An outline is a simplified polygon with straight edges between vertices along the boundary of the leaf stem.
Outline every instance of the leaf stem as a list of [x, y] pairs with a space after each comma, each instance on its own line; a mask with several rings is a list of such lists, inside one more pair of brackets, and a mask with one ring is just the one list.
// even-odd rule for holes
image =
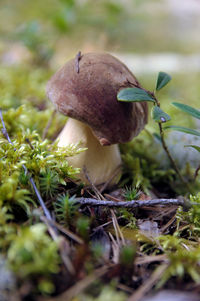
[[[163, 122], [158, 122], [159, 129], [161, 138], [161, 141], [163, 148], [165, 151], [174, 169], [182, 183], [187, 186], [187, 187], [190, 192], [190, 188], [188, 184], [185, 180], [181, 174], [179, 169], [175, 161], [170, 153], [170, 152], [167, 145], [165, 141], [163, 128], [162, 123]], [[156, 97], [155, 94], [155, 92], [151, 92], [147, 91], [149, 94], [150, 92], [152, 96], [155, 100], [156, 104], [156, 106], [160, 107], [160, 103]]]
[[163, 148], [165, 151], [173, 167], [179, 177], [181, 181], [184, 185], [188, 184], [185, 180], [181, 174], [179, 169], [171, 154], [170, 153], [165, 141], [164, 137], [164, 133], [162, 125], [162, 123], [160, 122], [158, 123], [160, 132], [161, 140], [161, 141]]
[[[159, 130], [160, 131], [161, 141], [163, 148], [167, 155], [171, 163], [171, 164], [179, 178], [182, 183], [187, 186], [188, 189], [191, 193], [191, 190], [189, 186], [188, 181], [187, 183], [181, 174], [179, 169], [177, 165], [169, 151], [169, 150], [165, 141], [163, 128], [162, 123], [163, 122], [158, 122]], [[156, 106], [160, 108], [160, 103], [155, 94], [155, 91], [150, 91], [142, 87], [138, 84], [135, 84], [129, 83], [133, 86], [139, 88], [149, 94], [155, 101], [154, 106]]]

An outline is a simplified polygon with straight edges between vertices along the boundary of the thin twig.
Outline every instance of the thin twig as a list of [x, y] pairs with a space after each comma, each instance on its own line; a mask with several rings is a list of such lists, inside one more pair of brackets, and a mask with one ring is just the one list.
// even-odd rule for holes
[[110, 225], [111, 223], [112, 225], [112, 221], [109, 221], [105, 223], [100, 225], [101, 226], [97, 226], [95, 229], [94, 227], [94, 231], [101, 229]]
[[[121, 245], [125, 246], [125, 241], [124, 237], [120, 228], [115, 214], [113, 209], [111, 209], [111, 212], [113, 224], [115, 231], [116, 236], [118, 244], [119, 245], [123, 244]], [[119, 236], [121, 238], [121, 242], [119, 238]]]
[[[163, 122], [158, 122], [159, 129], [160, 133], [161, 141], [163, 148], [165, 151], [173, 167], [180, 179], [183, 184], [187, 186], [190, 191], [188, 184], [185, 180], [181, 174], [179, 169], [169, 150], [165, 141], [163, 128], [162, 123]], [[156, 103], [156, 106], [160, 107], [160, 103], [156, 97], [154, 92], [147, 91], [148, 94], [149, 92], [154, 99]]]
[[135, 291], [134, 292], [128, 299], [128, 301], [137, 301], [141, 300], [143, 296], [147, 294], [151, 289], [158, 281], [161, 277], [167, 268], [168, 266], [168, 264], [162, 264], [152, 273], [148, 280]]
[[98, 199], [101, 200], [105, 200], [104, 196], [103, 196], [96, 186], [94, 184], [90, 178], [90, 177], [87, 170], [85, 166], [83, 166], [83, 172], [85, 177], [90, 184], [92, 189], [93, 189], [93, 191]]
[[[123, 235], [121, 231], [115, 214], [112, 208], [111, 210], [112, 220], [115, 231], [116, 236], [118, 245], [120, 245], [120, 237], [121, 239], [122, 245], [125, 245], [125, 241]], [[87, 172], [86, 167], [84, 167], [83, 170], [85, 176], [91, 185], [96, 195], [99, 200], [106, 201], [105, 197], [102, 194], [92, 182]]]
[[92, 284], [96, 280], [104, 275], [108, 272], [109, 267], [105, 265], [106, 266], [101, 267], [101, 268], [94, 270], [94, 272], [90, 275], [77, 282], [77, 283], [70, 288], [68, 290], [61, 294], [56, 297], [45, 299], [47, 298], [39, 298], [39, 301], [46, 301], [44, 300], [51, 301], [68, 301], [72, 300], [73, 297], [75, 297], [85, 290], [88, 286]]
[[116, 242], [119, 248], [120, 244], [120, 240], [119, 233], [116, 221], [116, 217], [113, 210], [111, 208], [112, 221], [115, 232]]
[[112, 262], [115, 262], [113, 263], [118, 264], [119, 262], [120, 246], [118, 242], [117, 243], [117, 238], [115, 241], [115, 239], [111, 233], [109, 231], [109, 235], [111, 242], [112, 240]]
[[[180, 179], [183, 184], [188, 186], [188, 184], [185, 180], [181, 174], [177, 165], [170, 153], [165, 141], [164, 137], [164, 133], [162, 125], [162, 123], [160, 122], [158, 123], [160, 132], [161, 140], [161, 141], [163, 148], [165, 151], [173, 167]], [[189, 190], [189, 187], [188, 188]]]
[[51, 234], [52, 239], [58, 243], [58, 246], [61, 258], [68, 272], [72, 275], [74, 275], [75, 274], [75, 270], [73, 265], [68, 255], [69, 251], [69, 244], [67, 240], [62, 236], [59, 236], [56, 227], [53, 225], [52, 224], [53, 220], [50, 220], [46, 218], [43, 216], [40, 217], [40, 218], [46, 225], [48, 229], [50, 236]]
[[102, 193], [109, 185], [116, 176], [117, 178], [117, 174], [118, 176], [122, 168], [122, 167], [121, 163], [114, 171], [113, 175], [108, 179], [100, 189], [100, 193]]
[[200, 169], [200, 165], [196, 168], [194, 176], [194, 180], [196, 180], [197, 177]]
[[25, 138], [25, 141], [28, 143], [32, 150], [34, 149], [34, 148], [31, 142], [28, 138]]
[[108, 198], [112, 201], [118, 202], [123, 201], [123, 199], [119, 199], [113, 196], [106, 193], [104, 193], [104, 195], [107, 199]]
[[[159, 130], [160, 131], [161, 141], [163, 148], [165, 151], [173, 167], [180, 179], [183, 184], [187, 186], [187, 187], [190, 192], [190, 188], [188, 184], [185, 180], [181, 174], [179, 169], [175, 161], [170, 153], [170, 152], [166, 144], [164, 137], [164, 133], [163, 129], [162, 122], [158, 122]], [[160, 107], [160, 103], [158, 99], [156, 98], [155, 93], [150, 91], [143, 88], [138, 85], [134, 85], [137, 87], [143, 90], [152, 96], [155, 101], [156, 105], [156, 106]]]
[[60, 241], [59, 248], [61, 258], [67, 270], [71, 275], [75, 275], [76, 273], [74, 266], [72, 262], [72, 261], [69, 256], [70, 252], [70, 246], [67, 240], [62, 236]]
[[[29, 180], [32, 185], [33, 188], [35, 192], [41, 206], [47, 219], [51, 220], [52, 219], [51, 215], [44, 202], [40, 194], [32, 177], [30, 176], [29, 175]], [[23, 165], [22, 166], [24, 169], [26, 174], [28, 174], [28, 172], [27, 168]]]
[[174, 214], [174, 216], [166, 223], [168, 224], [166, 224], [159, 230], [163, 233], [168, 229], [169, 229], [170, 226], [175, 222], [176, 218], [176, 214]]
[[169, 261], [166, 254], [163, 254], [159, 255], [152, 255], [140, 257], [137, 257], [134, 262], [135, 265], [138, 265], [149, 264], [153, 262], [160, 262], [162, 261], [167, 262]]
[[1, 130], [4, 136], [8, 141], [14, 148], [15, 152], [16, 150], [16, 148], [15, 148], [13, 143], [10, 138], [6, 129], [6, 128], [3, 117], [1, 108], [0, 110], [0, 116], [3, 127]]
[[83, 198], [77, 198], [75, 199], [77, 204], [84, 205], [97, 206], [116, 207], [133, 208], [137, 208], [147, 206], [153, 206], [162, 205], [166, 206], [168, 205], [183, 206], [187, 205], [184, 199], [181, 198], [177, 199], [162, 199], [142, 200], [122, 201], [119, 202], [103, 200], [98, 200], [90, 198], [85, 198], [81, 197]]
[[124, 284], [120, 283], [118, 283], [117, 286], [117, 288], [125, 292], [130, 294], [131, 293], [132, 294], [134, 290], [134, 289], [129, 287]]
[[[115, 214], [113, 210], [114, 209], [109, 210], [111, 211], [113, 227], [114, 227], [115, 231], [116, 238], [115, 247], [113, 251], [114, 254], [115, 252], [117, 262], [118, 262], [119, 256], [119, 248], [122, 241], [122, 245], [125, 245], [125, 241], [123, 235], [121, 231]], [[106, 201], [105, 197], [102, 194], [98, 189], [93, 183], [90, 178], [87, 172], [87, 170], [85, 166], [84, 165], [83, 170], [84, 174], [89, 183], [90, 183], [93, 190], [95, 194], [98, 199], [99, 202], [103, 201], [104, 202]], [[114, 239], [110, 232], [109, 233], [114, 245]], [[118, 251], [118, 252], [116, 251], [117, 249]], [[121, 237], [121, 241], [120, 239]]]
[[[66, 235], [71, 239], [76, 242], [80, 244], [83, 244], [84, 242], [81, 238], [69, 230], [62, 226], [56, 222], [52, 220], [48, 220], [49, 223], [53, 226], [57, 228], [58, 230]], [[47, 221], [47, 220], [45, 217], [41, 217], [42, 222], [43, 221]]]

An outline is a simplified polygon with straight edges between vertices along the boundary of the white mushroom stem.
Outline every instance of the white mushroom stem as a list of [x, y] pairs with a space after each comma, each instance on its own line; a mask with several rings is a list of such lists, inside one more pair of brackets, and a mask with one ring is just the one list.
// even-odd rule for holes
[[[120, 169], [116, 177], [116, 171], [120, 166], [122, 164], [118, 145], [102, 146], [101, 145], [88, 126], [81, 122], [71, 118], [69, 118], [65, 126], [61, 132], [58, 137], [59, 141], [58, 145], [63, 147], [73, 143], [74, 144], [81, 142], [80, 146], [88, 149], [80, 154], [70, 157], [66, 158], [71, 166], [81, 168], [86, 167], [86, 170], [93, 184], [97, 185], [104, 183], [108, 181], [115, 175], [115, 176], [112, 180], [112, 184], [116, 183], [119, 179], [121, 173]], [[82, 170], [80, 174], [79, 178], [86, 183], [88, 183]]]

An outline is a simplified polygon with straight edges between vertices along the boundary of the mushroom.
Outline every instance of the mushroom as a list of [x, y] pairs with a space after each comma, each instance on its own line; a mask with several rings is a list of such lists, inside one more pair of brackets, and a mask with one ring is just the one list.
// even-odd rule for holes
[[[136, 78], [125, 65], [112, 55], [105, 53], [88, 53], [70, 60], [59, 70], [52, 76], [47, 85], [47, 95], [56, 107], [58, 111], [70, 117], [58, 137], [59, 141], [58, 145], [63, 147], [73, 143], [81, 142], [81, 147], [86, 147], [88, 150], [67, 159], [70, 165], [81, 168], [86, 167], [87, 172], [92, 182], [96, 185], [109, 181], [115, 173], [117, 168], [122, 164], [118, 144], [130, 141], [133, 137], [137, 136], [147, 122], [147, 104], [143, 102], [130, 103], [120, 102], [117, 99], [117, 94], [121, 88], [129, 87], [140, 86]], [[79, 178], [88, 184], [87, 180], [82, 170]], [[112, 178], [112, 184], [119, 180], [119, 175]]]

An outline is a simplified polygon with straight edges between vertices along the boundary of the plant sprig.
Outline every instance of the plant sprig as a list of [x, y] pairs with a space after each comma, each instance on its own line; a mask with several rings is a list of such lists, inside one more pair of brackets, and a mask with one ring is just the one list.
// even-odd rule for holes
[[[188, 186], [188, 184], [185, 180], [181, 174], [179, 169], [168, 148], [164, 137], [164, 132], [163, 125], [161, 124], [165, 123], [171, 119], [169, 115], [163, 111], [160, 107], [160, 103], [157, 97], [156, 96], [156, 91], [158, 91], [168, 84], [171, 79], [171, 76], [164, 72], [159, 72], [157, 79], [155, 92], [154, 90], [152, 92], [138, 86], [136, 86], [132, 88], [127, 88], [123, 89], [118, 93], [117, 97], [118, 101], [133, 102], [138, 102], [143, 101], [152, 102], [154, 106], [153, 106], [152, 110], [151, 115], [153, 119], [158, 125], [160, 133], [161, 142], [164, 149], [172, 165], [178, 176], [183, 184]], [[188, 188], [190, 191], [189, 187]]]

